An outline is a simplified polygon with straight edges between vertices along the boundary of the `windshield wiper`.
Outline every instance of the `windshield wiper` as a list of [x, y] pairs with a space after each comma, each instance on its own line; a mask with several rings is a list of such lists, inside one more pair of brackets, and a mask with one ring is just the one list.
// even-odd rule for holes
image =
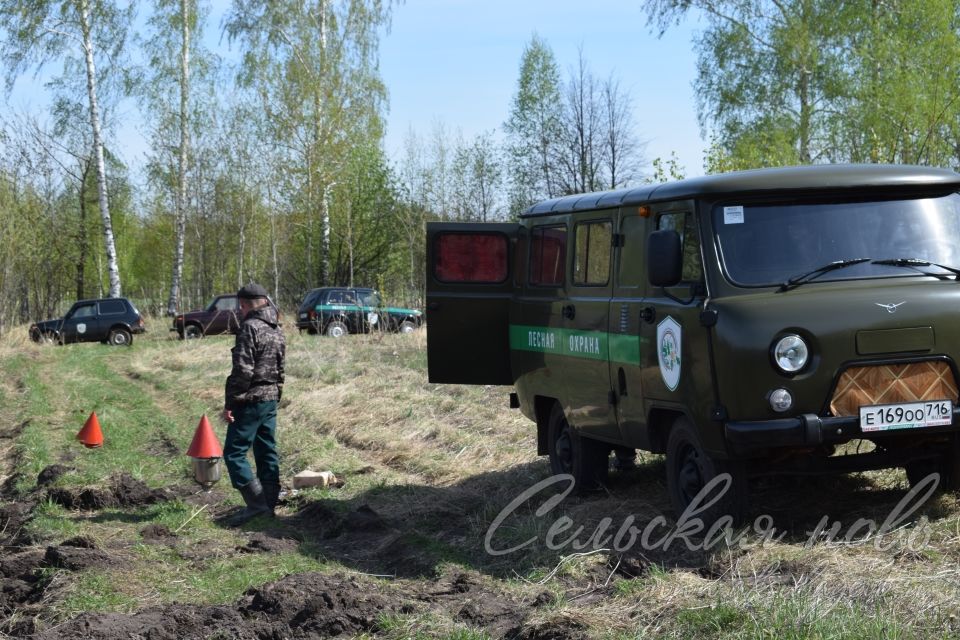
[[779, 286], [778, 292], [783, 292], [813, 280], [829, 272], [862, 263], [870, 261], [870, 258], [854, 258], [834, 261], [813, 270], [790, 278]]
[[946, 265], [931, 262], [923, 259], [915, 258], [895, 258], [893, 259], [873, 260], [871, 264], [912, 268], [926, 275], [936, 277], [941, 277], [947, 274], [938, 274], [929, 272], [919, 267], [936, 267], [944, 270], [956, 276], [956, 280], [960, 280], [960, 268], [951, 267]]

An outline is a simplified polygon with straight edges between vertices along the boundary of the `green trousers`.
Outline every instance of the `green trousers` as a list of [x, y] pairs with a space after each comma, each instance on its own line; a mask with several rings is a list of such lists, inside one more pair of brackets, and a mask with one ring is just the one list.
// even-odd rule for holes
[[224, 459], [233, 487], [239, 488], [251, 482], [254, 476], [247, 458], [247, 453], [252, 446], [256, 468], [256, 474], [261, 482], [279, 482], [279, 460], [276, 448], [275, 432], [276, 428], [277, 400], [242, 405], [233, 411], [234, 421], [228, 426], [224, 450]]

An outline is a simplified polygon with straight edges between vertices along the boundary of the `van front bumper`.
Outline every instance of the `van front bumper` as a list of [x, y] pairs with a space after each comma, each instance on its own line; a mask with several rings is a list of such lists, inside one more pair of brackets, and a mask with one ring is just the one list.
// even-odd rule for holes
[[908, 433], [927, 435], [952, 432], [960, 430], [960, 407], [955, 406], [953, 410], [953, 419], [950, 425], [912, 429], [863, 432], [860, 427], [859, 416], [829, 417], [821, 417], [814, 414], [805, 414], [798, 417], [760, 421], [733, 421], [725, 423], [725, 438], [735, 451], [743, 453], [753, 451], [781, 447], [813, 447], [823, 444], [835, 443], [860, 438], [880, 438], [888, 436], [901, 436]]

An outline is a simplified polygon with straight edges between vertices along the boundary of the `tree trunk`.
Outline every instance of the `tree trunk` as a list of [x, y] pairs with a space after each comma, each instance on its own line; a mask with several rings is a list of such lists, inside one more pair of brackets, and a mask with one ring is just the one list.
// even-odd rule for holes
[[79, 254], [76, 266], [76, 300], [85, 299], [85, 264], [87, 257], [88, 246], [86, 225], [87, 213], [86, 182], [89, 174], [90, 164], [88, 158], [80, 161], [81, 167], [79, 190], [79, 211], [80, 215], [77, 239]]
[[108, 200], [103, 144], [96, 88], [96, 78], [90, 20], [89, 0], [80, 0], [81, 26], [86, 66], [87, 85], [90, 107], [90, 115], [97, 174], [98, 197], [103, 227], [105, 249], [109, 279], [109, 297], [118, 297], [122, 295], [121, 283]]
[[175, 217], [175, 251], [171, 287], [166, 310], [168, 317], [177, 314], [179, 301], [184, 258], [185, 220], [187, 193], [186, 179], [189, 147], [189, 113], [188, 109], [189, 87], [189, 45], [190, 41], [189, 22], [189, 0], [181, 0], [182, 39], [181, 46], [180, 91], [180, 143], [178, 163], [178, 186]]
[[[322, 231], [321, 266], [321, 280], [324, 285], [329, 284], [330, 270], [330, 226], [329, 203], [329, 190], [332, 185], [328, 184], [328, 177], [326, 173], [326, 161], [321, 155], [321, 162], [323, 166], [323, 172], [321, 180], [322, 189], [321, 216]], [[320, 51], [320, 73], [322, 78], [326, 70], [325, 65], [327, 41], [327, 10], [328, 0], [321, 0]], [[322, 95], [318, 93], [319, 99], [316, 106], [317, 139], [315, 143], [320, 144], [325, 112]]]
[[333, 185], [329, 184], [323, 186], [322, 200], [321, 203], [322, 210], [321, 217], [322, 226], [321, 271], [321, 280], [324, 285], [330, 284], [330, 227], [329, 204], [329, 193]]
[[349, 281], [348, 286], [352, 288], [354, 285], [354, 242], [352, 230], [352, 203], [347, 201], [347, 244], [349, 255]]
[[246, 212], [241, 217], [239, 225], [239, 243], [237, 261], [237, 275], [238, 281], [237, 289], [241, 288], [245, 285], [243, 276], [244, 266], [244, 255], [246, 247], [245, 245], [246, 241], [245, 233], [246, 229]]

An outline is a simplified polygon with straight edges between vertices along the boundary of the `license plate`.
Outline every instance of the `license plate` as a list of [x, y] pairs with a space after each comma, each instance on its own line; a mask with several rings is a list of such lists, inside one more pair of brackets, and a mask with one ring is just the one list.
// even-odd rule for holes
[[308, 314], [306, 313], [300, 313], [299, 315], [300, 319], [306, 319], [308, 316]]
[[953, 406], [951, 400], [932, 401], [864, 406], [859, 408], [861, 431], [866, 432], [919, 428], [948, 425], [952, 423]]

